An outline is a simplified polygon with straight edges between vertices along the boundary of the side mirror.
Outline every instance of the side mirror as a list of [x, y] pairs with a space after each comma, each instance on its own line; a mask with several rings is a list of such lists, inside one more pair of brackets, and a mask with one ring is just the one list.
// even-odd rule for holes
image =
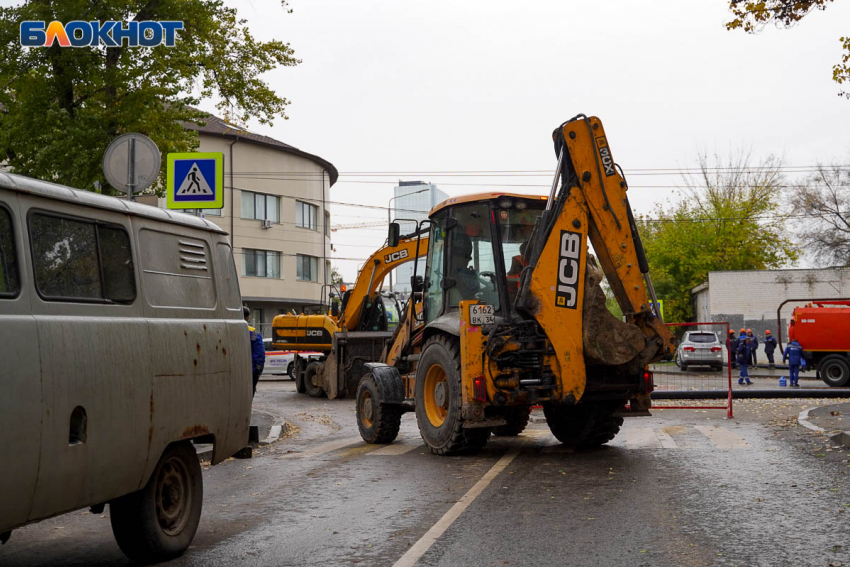
[[332, 301], [331, 306], [331, 315], [334, 317], [339, 317], [339, 303], [335, 301]]
[[393, 222], [389, 224], [388, 239], [388, 247], [394, 247], [398, 246], [400, 237], [400, 227], [399, 223]]
[[411, 287], [413, 292], [422, 292], [424, 289], [424, 278], [420, 274], [415, 276], [411, 276]]

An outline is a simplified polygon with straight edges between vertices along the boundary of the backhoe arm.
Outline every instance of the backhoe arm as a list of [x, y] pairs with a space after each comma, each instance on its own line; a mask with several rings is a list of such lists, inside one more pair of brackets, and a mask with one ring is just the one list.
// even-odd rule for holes
[[403, 238], [396, 247], [384, 246], [371, 255], [364, 264], [359, 273], [354, 287], [349, 296], [339, 320], [339, 327], [352, 331], [356, 330], [360, 321], [364, 302], [371, 298], [382, 284], [385, 277], [390, 271], [405, 263], [427, 254], [428, 248], [428, 236], [423, 234], [421, 238], [415, 237]]

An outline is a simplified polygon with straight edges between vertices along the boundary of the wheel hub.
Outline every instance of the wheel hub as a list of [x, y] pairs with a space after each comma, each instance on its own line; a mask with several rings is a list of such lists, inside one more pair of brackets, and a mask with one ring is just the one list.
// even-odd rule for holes
[[435, 387], [435, 393], [434, 393], [436, 404], [440, 407], [445, 409], [447, 407], [446, 384], [444, 381], [438, 383]]
[[182, 462], [177, 459], [170, 459], [164, 463], [158, 475], [157, 484], [156, 513], [158, 522], [162, 530], [169, 535], [176, 535], [181, 533], [186, 524], [191, 506], [190, 481], [188, 472]]

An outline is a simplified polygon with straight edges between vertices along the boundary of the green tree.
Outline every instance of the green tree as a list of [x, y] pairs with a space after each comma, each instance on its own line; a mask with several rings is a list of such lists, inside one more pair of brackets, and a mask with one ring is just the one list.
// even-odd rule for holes
[[[769, 23], [786, 28], [790, 27], [813, 11], [824, 11], [834, 0], [768, 0], [764, 1], [746, 0], [728, 0], [730, 10], [734, 16], [732, 20], [726, 23], [727, 30], [741, 29], [749, 33], [758, 33]], [[839, 63], [833, 65], [833, 80], [840, 84], [850, 81], [850, 36], [840, 38], [844, 52]], [[842, 91], [841, 95], [850, 98], [850, 93]]]
[[651, 217], [639, 217], [640, 230], [658, 297], [665, 300], [665, 315], [670, 322], [687, 321], [693, 316], [690, 290], [706, 280], [709, 271], [770, 269], [780, 267], [796, 260], [798, 253], [785, 228], [785, 217], [781, 214], [780, 189], [783, 183], [781, 160], [771, 157], [754, 166], [750, 165], [750, 155], [743, 152], [731, 158], [725, 167], [717, 157], [715, 165], [710, 165], [706, 155], [699, 157], [700, 174], [693, 178], [685, 176], [684, 198], [677, 203], [657, 206]]
[[[284, 117], [288, 100], [274, 93], [260, 75], [277, 67], [298, 65], [290, 46], [280, 41], [259, 42], [251, 35], [244, 20], [238, 19], [234, 8], [227, 7], [222, 0], [31, 0], [23, 4], [0, 9], [0, 161], [6, 160], [15, 172], [91, 190], [97, 181], [107, 187], [100, 168], [103, 152], [116, 135], [136, 131], [150, 136], [163, 153], [189, 151], [197, 147], [197, 134], [182, 127], [184, 122], [203, 123], [204, 114], [191, 107], [204, 99], [216, 98], [218, 108], [228, 119], [242, 123], [253, 117], [269, 125], [275, 117]], [[81, 20], [182, 20], [185, 28], [177, 33], [177, 46], [60, 48], [58, 44], [45, 48], [22, 48], [19, 39], [19, 27], [22, 20], [62, 21]]]

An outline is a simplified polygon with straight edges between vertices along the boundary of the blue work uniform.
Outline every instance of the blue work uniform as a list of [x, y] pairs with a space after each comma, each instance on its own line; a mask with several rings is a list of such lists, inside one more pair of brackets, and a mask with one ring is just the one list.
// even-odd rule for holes
[[783, 362], [788, 361], [790, 378], [792, 387], [798, 385], [799, 375], [799, 370], [802, 360], [803, 349], [796, 339], [787, 345], [783, 354]]
[[253, 392], [256, 393], [256, 389], [259, 378], [263, 371], [265, 359], [265, 348], [263, 343], [263, 339], [260, 332], [253, 327], [249, 326], [249, 331], [252, 361], [251, 361], [253, 385]]
[[739, 339], [734, 336], [734, 334], [730, 334], [730, 338], [728, 342], [728, 347], [730, 355], [730, 363], [734, 367], [738, 366], [736, 363], [737, 359], [737, 352], [739, 344]]
[[740, 367], [739, 384], [743, 384], [745, 379], [748, 385], [752, 384], [747, 371], [747, 366], [749, 362], [750, 354], [750, 347], [746, 342], [745, 337], [743, 338], [739, 338], [739, 342], [737, 354], [738, 363]]
[[777, 339], [771, 335], [767, 335], [764, 341], [764, 350], [769, 363], [771, 366], [774, 365], [774, 352], [777, 346]]
[[757, 366], [757, 351], [759, 343], [757, 338], [754, 334], [752, 337], [748, 336], [751, 340], [751, 344], [749, 345], [750, 353], [750, 362], [753, 366]]

